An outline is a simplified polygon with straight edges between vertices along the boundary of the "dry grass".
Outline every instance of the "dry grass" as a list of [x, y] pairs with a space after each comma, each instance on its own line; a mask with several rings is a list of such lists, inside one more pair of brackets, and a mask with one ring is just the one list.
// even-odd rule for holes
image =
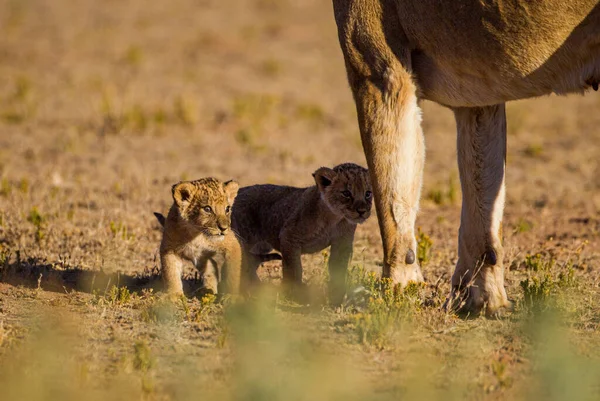
[[[455, 160], [455, 128], [449, 110], [423, 102], [427, 160], [419, 228], [419, 255], [428, 285], [398, 293], [376, 278], [383, 255], [375, 216], [358, 229], [354, 256], [353, 289], [346, 305], [338, 311], [322, 305], [300, 306], [279, 297], [274, 283], [261, 298], [238, 306], [190, 297], [171, 304], [159, 296], [156, 251], [161, 236], [152, 212], [166, 210], [170, 203], [170, 187], [175, 181], [213, 175], [222, 179], [234, 178], [244, 185], [268, 182], [310, 186], [314, 169], [348, 161], [364, 164], [352, 98], [347, 84], [330, 3], [321, 1], [209, 0], [176, 0], [171, 2], [66, 0], [0, 0], [0, 395], [3, 400], [82, 399], [289, 399], [589, 399], [598, 399], [600, 324], [599, 257], [600, 203], [599, 190], [600, 98], [595, 92], [583, 97], [549, 97], [510, 104], [505, 231], [507, 289], [516, 309], [500, 320], [460, 319], [441, 310], [456, 256], [456, 236], [460, 213], [460, 191]], [[325, 254], [304, 257], [306, 280], [317, 297], [323, 293]], [[271, 262], [261, 270], [265, 281], [278, 282], [280, 265]], [[190, 269], [185, 284], [191, 294], [197, 283]]]

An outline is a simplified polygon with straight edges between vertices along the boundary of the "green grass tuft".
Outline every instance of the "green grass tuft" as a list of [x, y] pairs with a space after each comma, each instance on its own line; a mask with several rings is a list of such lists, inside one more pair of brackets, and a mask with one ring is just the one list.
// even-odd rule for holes
[[417, 239], [417, 258], [420, 265], [424, 264], [428, 262], [431, 258], [433, 242], [428, 235], [422, 232], [420, 228], [418, 228], [418, 232], [416, 237]]

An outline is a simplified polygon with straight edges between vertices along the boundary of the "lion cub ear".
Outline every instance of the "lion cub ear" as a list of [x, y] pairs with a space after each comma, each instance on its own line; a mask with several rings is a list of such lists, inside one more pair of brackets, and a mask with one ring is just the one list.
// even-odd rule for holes
[[180, 182], [172, 187], [172, 192], [173, 198], [175, 202], [181, 209], [185, 209], [189, 204], [192, 197], [195, 191], [195, 187], [192, 183], [188, 182]]
[[322, 168], [317, 169], [313, 174], [317, 187], [322, 191], [331, 184], [337, 175], [335, 171], [329, 168], [325, 167], [320, 167]]
[[232, 180], [229, 180], [223, 184], [223, 187], [227, 195], [229, 202], [229, 203], [233, 203], [234, 200], [237, 195], [239, 189], [239, 185], [236, 181]]

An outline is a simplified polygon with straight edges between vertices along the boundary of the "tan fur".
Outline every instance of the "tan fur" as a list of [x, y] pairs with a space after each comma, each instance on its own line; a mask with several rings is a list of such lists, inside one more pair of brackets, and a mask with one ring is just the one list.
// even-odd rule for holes
[[463, 205], [459, 243], [459, 259], [452, 279], [453, 290], [450, 298], [461, 301], [466, 310], [477, 312], [484, 307], [489, 314], [508, 304], [504, 287], [500, 231], [504, 202], [504, 178], [506, 127], [504, 105], [506, 101], [554, 93], [580, 92], [600, 82], [600, 4], [590, 0], [557, 1], [499, 0], [416, 1], [406, 0], [334, 0], [334, 12], [350, 85], [355, 99], [363, 144], [372, 179], [384, 248], [384, 275], [403, 285], [412, 280], [422, 280], [420, 269], [415, 260], [414, 226], [420, 193], [424, 156], [424, 148], [418, 99], [429, 99], [454, 109], [458, 128], [458, 155], [463, 193]]
[[300, 188], [271, 185], [256, 185], [240, 189], [234, 208], [232, 225], [234, 229], [243, 240], [246, 257], [248, 261], [248, 271], [254, 279], [260, 260], [254, 256], [257, 252], [264, 253], [274, 249], [282, 252], [283, 266], [283, 279], [285, 283], [302, 284], [302, 273], [301, 254], [319, 252], [331, 245], [329, 264], [331, 301], [335, 303], [341, 302], [345, 291], [345, 277], [347, 268], [352, 256], [353, 242], [356, 226], [364, 221], [369, 217], [372, 204], [372, 192], [367, 170], [355, 164], [347, 163], [331, 168], [321, 167], [313, 174], [316, 185], [306, 188]]
[[[183, 294], [181, 274], [183, 259], [191, 261], [200, 272], [204, 289], [218, 294], [222, 283], [224, 292], [236, 294], [240, 291], [241, 265], [241, 247], [231, 228], [231, 209], [238, 190], [238, 185], [235, 181], [222, 182], [213, 178], [204, 178], [199, 180], [181, 182], [173, 186], [172, 191], [174, 202], [164, 222], [164, 230], [160, 249], [161, 271], [166, 291], [172, 294]], [[223, 258], [224, 262], [219, 266], [218, 258]], [[161, 218], [157, 215], [160, 223]]]

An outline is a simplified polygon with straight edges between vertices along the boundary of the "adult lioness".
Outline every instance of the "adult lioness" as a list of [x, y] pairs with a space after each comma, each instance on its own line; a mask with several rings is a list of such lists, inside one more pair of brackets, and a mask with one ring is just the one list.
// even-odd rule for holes
[[254, 277], [261, 260], [258, 256], [274, 249], [282, 252], [283, 281], [296, 288], [302, 283], [302, 272], [301, 255], [320, 251], [330, 246], [329, 270], [330, 280], [329, 285], [331, 302], [337, 305], [341, 302], [345, 292], [345, 278], [347, 269], [352, 257], [354, 235], [357, 225], [364, 222], [370, 215], [372, 204], [372, 192], [368, 172], [365, 168], [352, 163], [344, 163], [333, 168], [321, 167], [313, 174], [316, 185], [306, 188], [272, 185], [256, 185], [240, 189], [232, 212], [232, 227], [241, 238], [246, 262], [245, 271]]
[[547, 1], [507, 0], [461, 0], [449, 1], [427, 0], [333, 0], [334, 11], [349, 81], [356, 104], [362, 140], [372, 180], [384, 249], [383, 275], [401, 284], [421, 279], [420, 269], [413, 256], [415, 248], [414, 226], [420, 194], [424, 157], [424, 143], [420, 122], [419, 98], [433, 100], [454, 110], [458, 132], [458, 160], [463, 197], [463, 203], [459, 236], [459, 258], [452, 280], [451, 299], [463, 298], [465, 310], [493, 312], [508, 305], [504, 284], [503, 251], [501, 240], [501, 225], [505, 195], [504, 176], [506, 145], [505, 101], [556, 93], [581, 92], [591, 86], [596, 89], [600, 80], [600, 5], [594, 0], [551, 0]]

